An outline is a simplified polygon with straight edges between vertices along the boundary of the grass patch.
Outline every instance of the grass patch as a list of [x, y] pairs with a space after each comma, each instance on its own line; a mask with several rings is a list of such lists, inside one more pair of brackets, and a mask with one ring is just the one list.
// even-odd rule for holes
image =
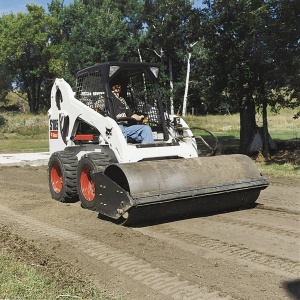
[[108, 300], [115, 299], [124, 299], [120, 296], [108, 295], [106, 291], [102, 293], [96, 289], [87, 276], [83, 275], [82, 272], [75, 269], [68, 264], [52, 256], [42, 252], [33, 245], [16, 235], [12, 234], [8, 228], [2, 226], [0, 229], [0, 245], [2, 250], [0, 252], [0, 299], [17, 299], [44, 300], [53, 299], [104, 299]]
[[0, 153], [7, 153], [30, 152], [45, 152], [49, 151], [48, 131], [46, 134], [43, 134], [31, 136], [24, 136], [17, 134], [1, 134], [0, 132]]
[[224, 133], [233, 133], [231, 132], [239, 133], [240, 128], [239, 121], [239, 115], [237, 114], [233, 114], [231, 115], [215, 115], [197, 116], [193, 116], [189, 115], [186, 117], [184, 117], [185, 121], [187, 122], [190, 127], [199, 127], [207, 129], [213, 132]]
[[289, 132], [288, 130], [274, 131], [274, 128], [273, 130], [269, 130], [269, 132], [273, 140], [276, 141], [280, 142], [281, 141], [293, 140], [298, 141], [296, 140], [300, 141], [300, 132], [299, 128], [298, 131], [290, 130]]
[[[236, 150], [239, 146], [240, 122], [239, 114], [232, 114], [230, 115], [217, 115], [195, 116], [189, 115], [184, 118], [187, 123], [191, 127], [198, 127], [207, 129], [212, 132], [217, 136], [219, 143], [219, 148], [221, 153], [230, 153], [230, 151], [236, 152]], [[294, 119], [295, 111], [291, 109], [281, 109], [279, 114], [274, 113], [269, 110], [268, 115], [268, 120], [269, 132], [272, 138], [275, 142], [292, 141], [300, 142], [300, 119]], [[262, 125], [262, 117], [258, 113], [257, 118], [257, 124], [260, 128]], [[195, 136], [199, 135], [206, 136], [201, 130], [195, 129], [193, 132]]]
[[[9, 299], [14, 299], [22, 297], [22, 299], [54, 299], [57, 294], [54, 290], [57, 288], [53, 282], [49, 279], [41, 274], [33, 267], [27, 265], [27, 264], [18, 261], [10, 254], [4, 252], [6, 251], [2, 251], [0, 259], [0, 290], [2, 297]], [[69, 293], [67, 294], [72, 295], [71, 291], [66, 290], [64, 293]]]
[[[278, 146], [278, 150], [271, 155], [272, 163], [258, 163], [258, 167], [264, 175], [276, 176], [293, 177], [300, 178], [300, 171], [299, 167], [300, 155], [300, 119], [295, 119], [293, 118], [295, 111], [288, 109], [282, 109], [278, 115], [269, 111], [268, 116], [269, 133]], [[190, 127], [199, 127], [207, 129], [213, 132], [216, 136], [218, 140], [218, 149], [217, 154], [227, 154], [238, 153], [239, 145], [239, 132], [240, 128], [239, 123], [239, 117], [238, 113], [233, 115], [203, 116], [188, 116], [184, 118], [187, 123]], [[195, 136], [200, 135], [206, 139], [210, 145], [214, 145], [212, 138], [202, 131], [198, 129], [192, 131]], [[198, 146], [201, 151], [204, 155], [209, 154], [209, 150], [199, 141]], [[262, 120], [260, 115], [257, 116], [257, 125], [262, 127]]]
[[[234, 136], [239, 139], [240, 123], [240, 119], [239, 114], [232, 114], [230, 115], [217, 115], [195, 116], [189, 115], [184, 118], [190, 127], [198, 127], [205, 128], [215, 133], [219, 136], [227, 135]], [[274, 113], [269, 110], [268, 115], [268, 125], [270, 134], [273, 139], [283, 140], [294, 139], [300, 139], [300, 118], [294, 120], [295, 111], [291, 109], [281, 109], [279, 114]], [[261, 115], [257, 115], [257, 119], [256, 121], [258, 126], [262, 128], [262, 119]]]
[[257, 163], [259, 169], [264, 175], [268, 175], [276, 177], [289, 177], [300, 178], [300, 167], [292, 164], [288, 163], [281, 165], [274, 163]]
[[44, 114], [38, 115], [29, 114], [14, 112], [5, 112], [0, 114], [0, 153], [23, 152], [45, 152], [49, 151], [48, 130], [48, 116]]
[[0, 122], [0, 133], [17, 134], [27, 136], [33, 136], [43, 134], [48, 131], [48, 116], [44, 114], [37, 115], [25, 113], [15, 112], [7, 112], [1, 113]]

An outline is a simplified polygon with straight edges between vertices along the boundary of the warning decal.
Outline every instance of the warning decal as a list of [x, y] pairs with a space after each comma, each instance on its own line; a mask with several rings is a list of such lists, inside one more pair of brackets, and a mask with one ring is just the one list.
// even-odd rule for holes
[[50, 131], [50, 139], [58, 139], [58, 131]]

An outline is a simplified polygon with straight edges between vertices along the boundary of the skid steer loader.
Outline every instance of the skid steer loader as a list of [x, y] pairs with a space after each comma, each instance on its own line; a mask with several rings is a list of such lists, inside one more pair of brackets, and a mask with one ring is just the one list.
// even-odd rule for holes
[[[208, 157], [199, 157], [196, 140], [191, 130], [183, 119], [168, 113], [158, 89], [158, 78], [159, 66], [155, 64], [118, 62], [107, 62], [98, 64], [79, 71], [76, 77], [76, 89], [75, 93], [64, 79], [56, 79], [51, 92], [51, 107], [48, 112], [49, 118], [49, 135], [50, 157], [48, 165], [48, 174], [50, 191], [53, 198], [62, 202], [71, 201], [79, 197], [82, 207], [96, 211], [118, 223], [126, 224], [178, 217], [183, 217], [238, 209], [242, 207], [253, 206], [261, 191], [268, 186], [268, 182], [260, 173], [252, 160], [245, 155], [232, 155]], [[131, 126], [136, 120], [130, 117], [117, 118], [115, 105], [112, 99], [111, 87], [116, 81], [122, 85], [122, 96], [134, 113], [145, 117], [143, 122], [152, 129], [153, 143], [140, 143], [125, 137], [120, 125]]]

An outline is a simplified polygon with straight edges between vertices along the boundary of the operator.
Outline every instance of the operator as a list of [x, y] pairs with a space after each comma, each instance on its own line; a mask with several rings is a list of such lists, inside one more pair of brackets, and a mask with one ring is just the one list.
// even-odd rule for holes
[[[154, 143], [151, 127], [147, 125], [143, 124], [128, 125], [124, 124], [119, 124], [120, 127], [126, 139], [129, 137], [137, 142], [142, 143]], [[116, 116], [118, 118], [125, 117], [129, 117], [133, 118], [138, 121], [142, 122], [144, 120], [144, 116], [142, 115], [133, 114], [131, 111], [124, 98], [120, 96], [121, 88], [121, 84], [116, 84], [112, 86], [112, 93], [113, 95], [112, 99], [115, 110]]]

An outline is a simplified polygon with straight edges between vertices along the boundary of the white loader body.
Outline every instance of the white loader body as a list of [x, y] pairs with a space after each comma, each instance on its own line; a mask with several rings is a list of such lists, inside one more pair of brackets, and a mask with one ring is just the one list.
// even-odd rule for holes
[[[85, 149], [80, 149], [77, 154], [79, 159], [85, 152], [98, 151], [113, 154], [115, 162], [135, 162], [147, 159], [170, 157], [178, 157], [185, 158], [198, 157], [198, 152], [196, 142], [191, 131], [183, 119], [180, 119], [180, 123], [184, 129], [183, 139], [177, 143], [172, 145], [172, 141], [178, 135], [173, 128], [169, 128], [169, 140], [161, 142], [166, 145], [171, 145], [166, 147], [163, 146], [159, 147], [159, 141], [152, 147], [138, 148], [136, 144], [127, 143], [120, 128], [115, 120], [108, 116], [103, 116], [93, 109], [76, 99], [70, 85], [63, 79], [56, 79], [51, 91], [51, 107], [48, 112], [49, 118], [49, 139], [50, 153], [63, 150], [67, 147], [76, 145], [73, 139], [75, 137], [79, 119], [84, 121], [100, 131], [98, 139], [99, 143], [87, 144]], [[60, 90], [62, 100], [60, 104], [60, 110], [57, 106], [57, 90]], [[67, 116], [68, 118], [68, 131], [66, 132], [63, 130]], [[170, 118], [175, 118], [176, 116], [169, 115]], [[154, 138], [157, 133], [154, 132]]]
[[[248, 156], [236, 155], [208, 157], [199, 157], [196, 140], [190, 128], [182, 118], [169, 114], [166, 103], [162, 100], [158, 87], [158, 65], [142, 63], [108, 62], [99, 64], [79, 71], [76, 78], [76, 88], [75, 93], [65, 79], [56, 79], [51, 92], [51, 107], [48, 112], [49, 118], [49, 143], [51, 155], [48, 166], [49, 187], [53, 198], [62, 202], [72, 201], [79, 198], [83, 207], [97, 211], [102, 215], [123, 224], [153, 220], [192, 216], [196, 214], [204, 214], [253, 206], [261, 190], [267, 187], [268, 183], [261, 175], [255, 164]], [[132, 117], [118, 118], [117, 105], [113, 102], [112, 87], [118, 81], [122, 87], [124, 100], [135, 114], [146, 117], [139, 127], [147, 126], [151, 128], [153, 139], [150, 143], [141, 143], [124, 136], [120, 126], [131, 126]]]

